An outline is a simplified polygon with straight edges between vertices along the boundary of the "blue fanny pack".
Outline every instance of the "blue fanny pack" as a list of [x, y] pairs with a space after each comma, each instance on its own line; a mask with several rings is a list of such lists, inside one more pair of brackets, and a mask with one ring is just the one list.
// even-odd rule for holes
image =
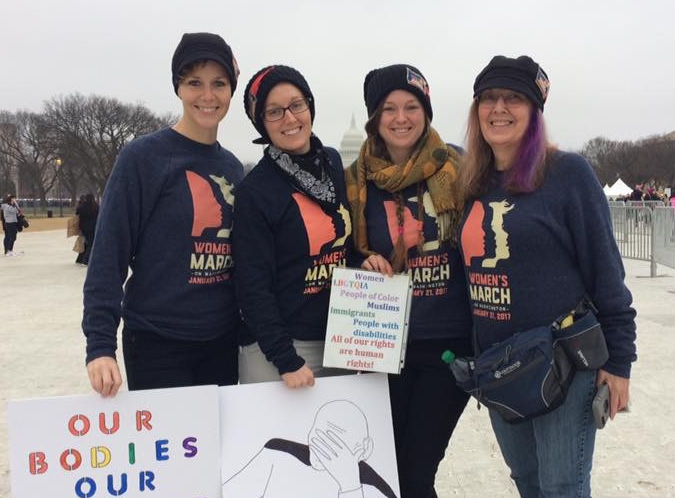
[[451, 366], [459, 387], [473, 396], [481, 403], [496, 411], [508, 422], [524, 421], [552, 411], [563, 403], [576, 370], [599, 368], [608, 360], [608, 352], [602, 331], [593, 312], [589, 309], [579, 309], [557, 320], [551, 325], [538, 327], [514, 334], [507, 339], [488, 348], [475, 357], [456, 360]]

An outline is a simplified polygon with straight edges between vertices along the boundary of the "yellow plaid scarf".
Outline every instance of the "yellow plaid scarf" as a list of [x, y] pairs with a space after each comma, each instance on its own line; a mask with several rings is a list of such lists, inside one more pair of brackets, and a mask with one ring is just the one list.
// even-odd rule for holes
[[456, 151], [445, 144], [435, 130], [429, 126], [427, 134], [406, 164], [401, 167], [387, 160], [371, 155], [373, 145], [372, 138], [363, 142], [358, 159], [345, 171], [348, 199], [351, 209], [354, 242], [357, 249], [364, 255], [374, 254], [368, 247], [365, 214], [367, 195], [366, 182], [371, 181], [380, 189], [393, 193], [425, 180], [437, 215], [438, 231], [439, 240], [456, 242], [456, 233], [460, 214], [455, 192], [455, 183], [457, 179], [459, 157]]

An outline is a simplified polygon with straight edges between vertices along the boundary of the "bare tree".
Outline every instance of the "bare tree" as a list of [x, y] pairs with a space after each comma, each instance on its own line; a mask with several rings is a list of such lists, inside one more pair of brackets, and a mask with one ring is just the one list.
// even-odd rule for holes
[[4, 123], [0, 128], [0, 154], [12, 162], [20, 171], [23, 178], [27, 179], [33, 191], [33, 196], [44, 201], [48, 192], [53, 188], [56, 181], [55, 161], [57, 154], [53, 139], [50, 135], [50, 130], [42, 116], [38, 114], [26, 111], [21, 111], [14, 113], [3, 112], [0, 120]]
[[600, 137], [594, 138], [586, 143], [581, 152], [593, 166], [601, 182], [610, 184], [620, 177], [629, 185], [646, 183], [660, 186], [671, 186], [675, 184], [675, 141], [664, 136], [654, 136], [636, 142], [624, 141], [619, 142]]
[[[98, 194], [102, 193], [115, 160], [122, 148], [136, 137], [169, 125], [172, 116], [159, 117], [140, 104], [131, 105], [122, 103], [116, 99], [94, 95], [86, 97], [78, 94], [55, 98], [45, 103], [45, 118], [52, 130], [65, 165], [71, 164], [70, 183], [76, 183], [83, 179], [95, 187]], [[82, 170], [78, 180], [77, 166]]]

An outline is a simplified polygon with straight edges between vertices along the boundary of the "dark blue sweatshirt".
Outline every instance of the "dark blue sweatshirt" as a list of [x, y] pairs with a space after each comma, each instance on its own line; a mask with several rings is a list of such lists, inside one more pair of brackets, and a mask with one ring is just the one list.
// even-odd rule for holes
[[492, 177], [492, 184], [486, 194], [468, 206], [461, 230], [461, 243], [472, 305], [474, 322], [479, 345], [483, 349], [513, 334], [533, 327], [552, 323], [556, 318], [572, 310], [587, 292], [599, 311], [598, 318], [605, 335], [610, 355], [608, 362], [603, 368], [613, 374], [629, 378], [631, 362], [635, 360], [635, 310], [631, 307], [632, 297], [624, 282], [624, 269], [613, 235], [608, 206], [600, 184], [585, 159], [575, 154], [557, 152], [549, 166], [542, 186], [532, 193], [519, 195], [508, 194], [502, 186], [504, 174], [495, 172]]
[[[420, 254], [417, 247], [419, 233], [417, 185], [411, 185], [401, 192], [405, 201], [404, 216], [404, 239], [408, 248], [408, 267], [413, 283], [413, 296], [409, 326], [409, 339], [466, 339], [470, 338], [471, 324], [470, 307], [466, 292], [465, 278], [458, 249], [445, 242], [441, 244], [438, 240], [438, 229], [430, 195], [424, 190], [424, 253]], [[366, 218], [369, 248], [387, 258], [391, 255], [394, 243], [398, 238], [398, 219], [396, 213], [396, 204], [392, 194], [375, 186], [372, 182], [367, 182]]]
[[[232, 276], [233, 264], [231, 242], [233, 188], [243, 177], [243, 166], [233, 155], [218, 144], [206, 145], [191, 140], [171, 129], [165, 129], [134, 140], [121, 151], [106, 186], [100, 211], [93, 248], [84, 287], [83, 330], [87, 338], [87, 362], [101, 356], [114, 356], [116, 348], [116, 332], [121, 315], [127, 327], [141, 331], [151, 331], [170, 338], [201, 341], [229, 334], [235, 337], [239, 321]], [[132, 273], [122, 291], [130, 266]]]
[[295, 351], [291, 340], [323, 340], [325, 336], [332, 269], [336, 266], [345, 266], [352, 250], [350, 217], [346, 198], [342, 165], [339, 155], [334, 149], [325, 148], [332, 164], [332, 176], [341, 206], [336, 212], [325, 211], [315, 202], [295, 189], [288, 176], [266, 155], [243, 180], [237, 190], [237, 206], [235, 211], [234, 254], [237, 262], [236, 283], [238, 299], [244, 320], [241, 343], [248, 344], [257, 341], [267, 359], [275, 365], [281, 374], [298, 370], [305, 362]]

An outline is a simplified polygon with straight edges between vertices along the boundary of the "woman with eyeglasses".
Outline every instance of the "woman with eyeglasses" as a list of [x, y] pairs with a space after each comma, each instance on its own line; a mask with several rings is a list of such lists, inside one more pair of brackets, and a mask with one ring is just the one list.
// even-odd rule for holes
[[551, 325], [562, 316], [561, 328], [573, 321], [570, 311], [587, 298], [596, 309], [610, 358], [597, 370], [577, 368], [563, 404], [552, 411], [515, 425], [506, 422], [497, 411], [490, 409], [490, 419], [500, 448], [522, 498], [533, 498], [543, 496], [590, 498], [590, 476], [596, 431], [591, 407], [596, 387], [606, 382], [610, 392], [611, 418], [628, 404], [631, 363], [636, 360], [634, 312], [631, 295], [624, 283], [624, 269], [612, 232], [609, 210], [602, 188], [586, 159], [576, 154], [559, 151], [547, 141], [542, 112], [550, 89], [546, 72], [528, 56], [512, 58], [497, 55], [476, 77], [467, 130], [467, 150], [459, 184], [467, 209], [459, 233], [470, 292], [478, 351], [531, 328]]
[[312, 131], [315, 109], [313, 95], [304, 77], [295, 69], [280, 64], [260, 69], [249, 81], [244, 94], [245, 111], [260, 136], [254, 143], [267, 144], [263, 157], [238, 187], [234, 224], [234, 253], [237, 269], [235, 276], [237, 295], [244, 322], [239, 359], [240, 383], [282, 380], [291, 388], [314, 385], [314, 377], [335, 374], [342, 371], [322, 368], [324, 344], [332, 270], [336, 266], [345, 266], [350, 255], [351, 225], [346, 199], [342, 162], [336, 150], [324, 146]]
[[457, 422], [468, 401], [468, 395], [457, 387], [455, 380], [442, 358], [444, 351], [449, 350], [460, 356], [470, 352], [471, 315], [456, 237], [460, 209], [455, 190], [459, 157], [456, 150], [444, 142], [431, 124], [433, 116], [427, 81], [417, 68], [403, 63], [373, 70], [364, 79], [364, 97], [369, 118], [366, 124], [367, 139], [362, 145], [359, 157], [346, 171], [349, 199], [354, 227], [354, 245], [364, 258], [362, 268], [390, 275], [395, 272], [410, 273], [414, 285], [409, 327], [409, 339], [404, 367], [399, 375], [389, 375], [389, 385], [401, 498], [428, 498], [437, 496], [434, 486], [436, 472]]
[[93, 389], [104, 396], [116, 395], [122, 381], [116, 355], [119, 318], [124, 320], [122, 340], [128, 390], [215, 384], [226, 385], [237, 384], [238, 334], [240, 320], [232, 278], [231, 235], [234, 186], [243, 178], [243, 167], [237, 158], [217, 142], [218, 127], [228, 111], [232, 95], [236, 89], [239, 70], [230, 46], [218, 35], [210, 33], [185, 33], [176, 48], [171, 63], [173, 88], [182, 105], [182, 115], [175, 125], [135, 139], [123, 148], [113, 168], [104, 193], [84, 287], [84, 311], [82, 325], [87, 342], [86, 357], [88, 376]]

